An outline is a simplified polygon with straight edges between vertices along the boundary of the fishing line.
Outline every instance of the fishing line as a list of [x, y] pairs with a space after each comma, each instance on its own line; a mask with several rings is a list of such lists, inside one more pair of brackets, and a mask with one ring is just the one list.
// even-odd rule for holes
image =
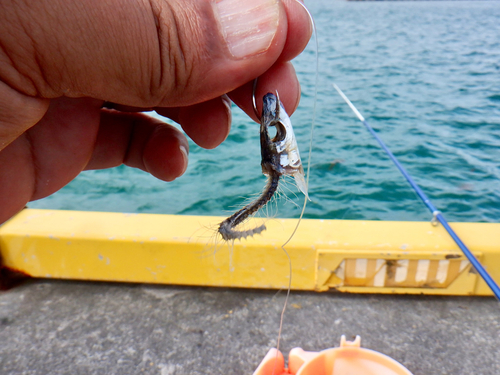
[[[312, 153], [314, 128], [315, 126], [319, 76], [319, 59], [318, 55], [319, 47], [317, 31], [313, 16], [305, 5], [301, 1], [297, 0], [296, 1], [306, 12], [310, 20], [315, 42], [315, 78], [312, 115], [310, 130], [309, 145], [309, 149], [307, 161], [306, 176], [306, 186], [308, 190], [310, 176]], [[292, 232], [289, 237], [281, 246], [281, 248], [287, 257], [289, 266], [289, 279], [287, 292], [283, 308], [281, 313], [277, 344], [277, 353], [279, 352], [284, 316], [287, 306], [291, 290], [292, 280], [292, 264], [290, 256], [285, 247], [293, 238], [298, 229], [306, 208], [309, 197], [305, 195], [301, 212], [298, 220]], [[276, 360], [273, 375], [276, 369]]]
[[416, 193], [433, 215], [433, 224], [437, 221], [442, 224], [445, 229], [452, 238], [475, 269], [480, 275], [492, 291], [496, 298], [500, 301], [500, 289], [498, 285], [481, 264], [450, 226], [442, 214], [431, 202], [425, 193], [420, 188], [394, 155], [388, 148], [374, 130], [338, 86], [333, 82], [333, 86], [355, 114], [377, 141], [409, 183]]

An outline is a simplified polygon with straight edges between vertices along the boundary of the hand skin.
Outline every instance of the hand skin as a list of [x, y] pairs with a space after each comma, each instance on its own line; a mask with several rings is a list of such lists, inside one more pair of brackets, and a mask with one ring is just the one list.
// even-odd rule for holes
[[[236, 19], [231, 15], [225, 18], [227, 9], [231, 12], [231, 0], [36, 0], [3, 0], [0, 4], [0, 224], [24, 207], [27, 202], [48, 196], [67, 184], [83, 170], [109, 168], [124, 164], [144, 170], [165, 181], [171, 181], [183, 174], [187, 167], [188, 145], [186, 137], [176, 128], [140, 113], [152, 109], [180, 124], [187, 135], [199, 146], [210, 149], [219, 145], [228, 136], [231, 120], [230, 103], [228, 97], [256, 121], [252, 106], [252, 80], [259, 76], [257, 97], [277, 90], [288, 112], [292, 113], [299, 103], [300, 87], [290, 61], [304, 49], [312, 32], [307, 12], [294, 0], [258, 0], [272, 10], [253, 12], [253, 17], [267, 16], [259, 21], [259, 32], [250, 31], [244, 44], [239, 43], [239, 26], [247, 17]], [[256, 0], [238, 0], [252, 7]], [[251, 37], [262, 34], [262, 38], [256, 41]]]

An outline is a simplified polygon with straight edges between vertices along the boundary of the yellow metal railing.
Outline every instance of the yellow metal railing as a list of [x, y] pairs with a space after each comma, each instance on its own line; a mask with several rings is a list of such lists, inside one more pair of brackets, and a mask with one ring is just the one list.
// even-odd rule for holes
[[[26, 209], [0, 227], [0, 253], [2, 266], [23, 272], [33, 277], [48, 278], [234, 287], [263, 288], [287, 288], [289, 280], [289, 264], [281, 246], [288, 238], [296, 223], [296, 219], [271, 219], [266, 222], [267, 230], [260, 235], [230, 244], [222, 243], [216, 235], [217, 224], [224, 219], [215, 217], [112, 213]], [[454, 242], [442, 227], [423, 222], [396, 222], [329, 220], [303, 220], [295, 236], [286, 248], [292, 263], [292, 289], [324, 291], [331, 289], [356, 293], [404, 293], [462, 295], [491, 295], [490, 290], [473, 270]], [[487, 269], [495, 280], [500, 281], [500, 223], [452, 223], [453, 228]]]

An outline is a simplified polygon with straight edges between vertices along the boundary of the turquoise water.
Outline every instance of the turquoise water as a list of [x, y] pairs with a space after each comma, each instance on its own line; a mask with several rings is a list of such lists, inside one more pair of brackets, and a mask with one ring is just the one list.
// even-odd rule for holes
[[[327, 0], [307, 2], [317, 22], [319, 49], [319, 77], [316, 126], [314, 133], [309, 190], [311, 199], [305, 214], [308, 218], [399, 220], [430, 220], [430, 214], [371, 136], [330, 85], [336, 82], [350, 98], [433, 202], [449, 221], [499, 222], [500, 213], [500, 2], [488, 1], [426, 2], [348, 2]], [[191, 143], [189, 166], [185, 176], [171, 183], [161, 182], [143, 172], [122, 166], [111, 170], [84, 172], [73, 182], [51, 197], [31, 203], [30, 207], [64, 209], [182, 214], [225, 215], [259, 192], [266, 182], [260, 171], [259, 127], [236, 110], [232, 130], [226, 142], [215, 150], [204, 150]], [[311, 44], [294, 63], [303, 89], [303, 99], [292, 119], [303, 159], [307, 156], [312, 115], [315, 74], [315, 52]], [[301, 210], [295, 204], [281, 202], [272, 206], [269, 215], [296, 218]], [[288, 192], [291, 199], [298, 202], [302, 199]]]

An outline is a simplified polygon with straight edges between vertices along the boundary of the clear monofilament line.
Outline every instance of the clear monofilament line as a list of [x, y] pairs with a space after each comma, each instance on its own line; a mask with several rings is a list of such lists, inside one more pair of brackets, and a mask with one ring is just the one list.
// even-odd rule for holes
[[[316, 116], [317, 99], [319, 76], [318, 38], [315, 23], [311, 13], [303, 3], [297, 0], [297, 3], [301, 5], [308, 15], [311, 23], [314, 36], [315, 46], [315, 79], [312, 115], [310, 129], [309, 150], [307, 159], [306, 178], [306, 187], [309, 188], [309, 184], [311, 165], [313, 138]], [[285, 247], [292, 239], [297, 231], [305, 211], [309, 197], [306, 194], [300, 215], [294, 229], [287, 240], [282, 244], [281, 248], [287, 257], [289, 264], [289, 279], [287, 292], [283, 308], [281, 313], [279, 330], [277, 342], [277, 350], [279, 351], [285, 311], [286, 311], [287, 306], [291, 290], [292, 282], [292, 272], [293, 270], [290, 256], [286, 250]], [[273, 371], [273, 375], [275, 374], [276, 367]]]

